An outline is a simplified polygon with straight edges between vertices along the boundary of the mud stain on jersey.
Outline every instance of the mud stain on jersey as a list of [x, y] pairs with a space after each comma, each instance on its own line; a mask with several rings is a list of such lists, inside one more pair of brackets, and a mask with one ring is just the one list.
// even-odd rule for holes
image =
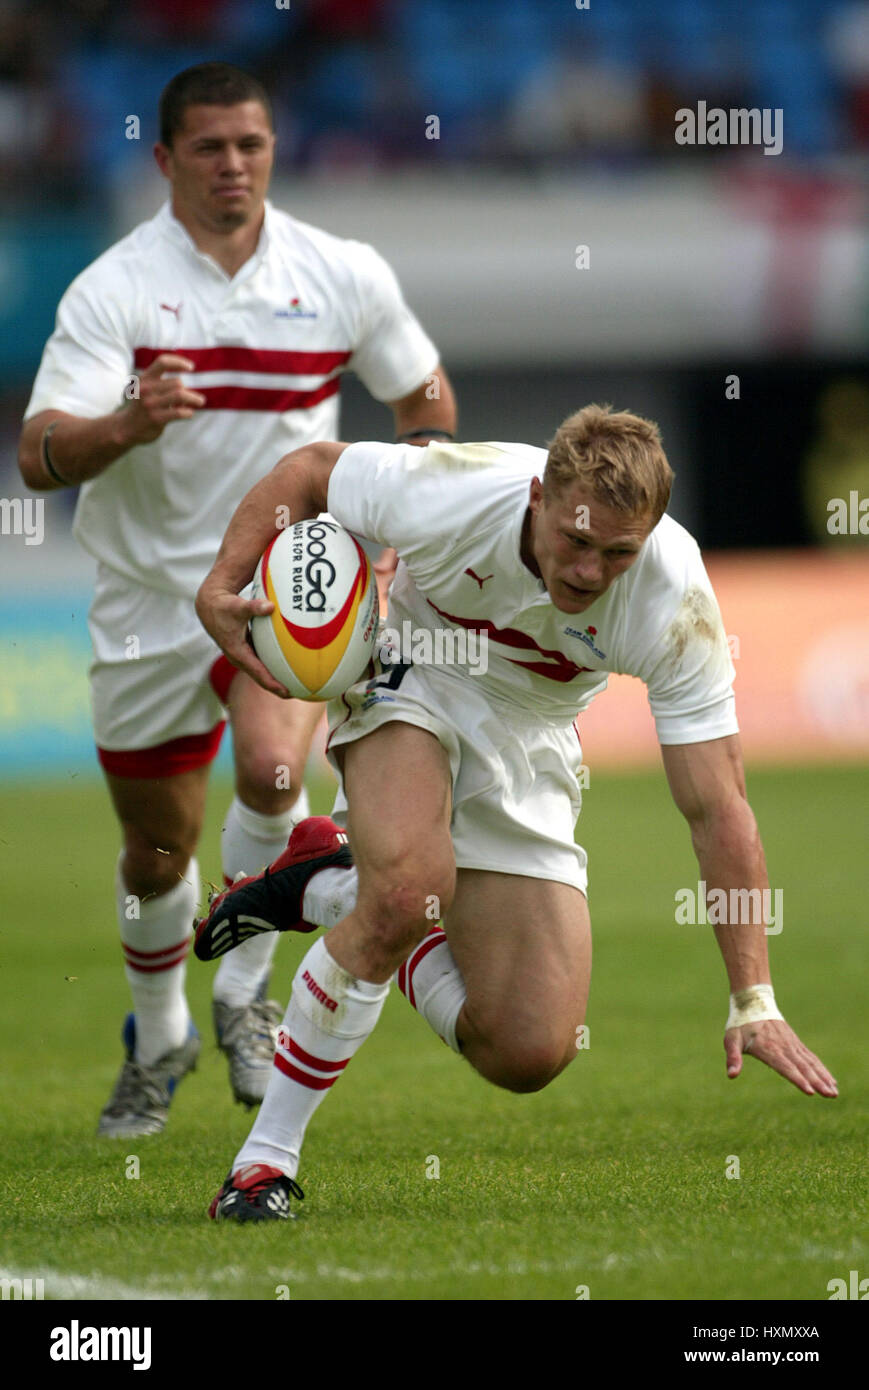
[[690, 642], [703, 642], [711, 648], [716, 647], [726, 650], [726, 641], [719, 613], [709, 594], [697, 585], [686, 590], [679, 609], [671, 623], [666, 635], [670, 658], [674, 666], [682, 659]]
[[423, 448], [415, 448], [405, 465], [408, 471], [455, 473], [471, 472], [484, 468], [493, 468], [504, 462], [506, 453], [495, 445], [490, 443], [451, 445], [434, 442]]

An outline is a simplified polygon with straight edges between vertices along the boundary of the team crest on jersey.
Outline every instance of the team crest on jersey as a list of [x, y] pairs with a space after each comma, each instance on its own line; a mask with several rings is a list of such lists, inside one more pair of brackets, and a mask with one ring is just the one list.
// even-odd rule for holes
[[289, 302], [289, 307], [275, 310], [273, 315], [277, 317], [291, 319], [312, 319], [318, 317], [317, 311], [306, 309], [299, 297], [293, 297]]
[[579, 631], [570, 627], [564, 628], [565, 634], [577, 638], [586, 644], [596, 657], [602, 660], [606, 660], [606, 654], [595, 645], [594, 639], [597, 634], [597, 630], [595, 626], [590, 625], [583, 631]]
[[381, 688], [375, 688], [375, 682], [369, 682], [366, 688], [366, 693], [361, 703], [361, 707], [362, 712], [366, 712], [377, 704], [395, 702], [395, 696], [386, 692]]

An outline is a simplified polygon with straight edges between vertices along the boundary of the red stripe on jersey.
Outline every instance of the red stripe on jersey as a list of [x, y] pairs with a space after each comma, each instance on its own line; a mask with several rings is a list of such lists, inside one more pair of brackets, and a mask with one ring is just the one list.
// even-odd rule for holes
[[325, 1078], [314, 1077], [296, 1067], [279, 1053], [275, 1053], [274, 1065], [289, 1078], [315, 1090], [324, 1090], [330, 1088], [338, 1078], [336, 1076]]
[[192, 361], [197, 372], [231, 370], [264, 373], [315, 375], [328, 373], [347, 362], [351, 355], [351, 351], [304, 351], [259, 349], [236, 346], [190, 348], [184, 347], [159, 348], [139, 347], [134, 350], [134, 366], [146, 369], [160, 354], [169, 353], [180, 355]]
[[302, 390], [257, 388], [243, 386], [195, 387], [197, 391], [205, 397], [207, 409], [245, 410], [279, 412], [313, 407], [321, 401], [336, 394], [340, 389], [340, 377], [330, 379], [314, 390]]
[[340, 1072], [346, 1067], [350, 1059], [342, 1061], [328, 1061], [319, 1058], [309, 1053], [299, 1046], [291, 1037], [287, 1043], [290, 1053], [304, 1064], [316, 1070], [327, 1072]]
[[108, 750], [97, 746], [98, 759], [105, 771], [111, 775], [128, 778], [160, 778], [194, 770], [211, 762], [218, 752], [226, 721], [220, 721], [213, 729], [203, 734], [183, 736], [150, 748], [135, 750]]
[[426, 601], [441, 617], [468, 630], [484, 631], [493, 640], [516, 649], [538, 651], [543, 657], [552, 658], [549, 662], [523, 661], [512, 658], [505, 658], [513, 664], [560, 683], [572, 681], [578, 674], [594, 669], [577, 665], [559, 650], [544, 649], [529, 635], [515, 629], [499, 629], [491, 621], [481, 618], [465, 618], [448, 614], [436, 606], [430, 598]]

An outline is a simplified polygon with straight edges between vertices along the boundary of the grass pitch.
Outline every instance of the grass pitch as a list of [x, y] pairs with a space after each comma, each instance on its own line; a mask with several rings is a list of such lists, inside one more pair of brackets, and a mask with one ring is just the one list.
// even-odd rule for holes
[[[0, 1266], [4, 1274], [45, 1279], [45, 1298], [574, 1299], [579, 1285], [594, 1299], [827, 1299], [830, 1279], [869, 1272], [865, 1187], [866, 1062], [865, 770], [755, 771], [748, 788], [765, 839], [772, 885], [784, 890], [784, 930], [770, 940], [778, 999], [791, 1023], [838, 1077], [840, 1100], [808, 1098], [750, 1058], [738, 1082], [726, 1080], [721, 1039], [727, 1004], [727, 980], [710, 929], [675, 925], [674, 893], [699, 877], [686, 832], [661, 775], [620, 777], [592, 773], [579, 833], [590, 854], [595, 960], [589, 1015], [590, 1044], [562, 1077], [540, 1095], [514, 1096], [488, 1086], [440, 1043], [394, 990], [378, 1028], [312, 1121], [303, 1158], [304, 1218], [264, 1230], [214, 1225], [204, 1215], [252, 1118], [231, 1101], [225, 1063], [210, 1033], [210, 968], [190, 958], [188, 990], [204, 1044], [198, 1071], [180, 1086], [165, 1134], [137, 1141], [96, 1140], [95, 1125], [122, 1061], [118, 1034], [128, 1001], [114, 923], [112, 876], [117, 836], [103, 786], [83, 779], [6, 790], [0, 802], [4, 908], [0, 925], [3, 1078]], [[215, 786], [200, 861], [203, 873], [217, 880], [219, 831], [227, 788]], [[279, 948], [272, 992], [284, 1000], [307, 941], [286, 937]], [[316, 809], [330, 804], [324, 785]]]

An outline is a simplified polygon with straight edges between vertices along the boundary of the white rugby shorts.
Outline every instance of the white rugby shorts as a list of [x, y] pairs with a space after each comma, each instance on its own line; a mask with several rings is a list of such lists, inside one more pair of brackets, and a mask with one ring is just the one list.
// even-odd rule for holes
[[107, 772], [122, 777], [161, 777], [187, 771], [210, 762], [217, 753], [224, 727], [227, 692], [235, 671], [200, 625], [192, 600], [146, 588], [101, 564], [88, 621], [94, 654], [89, 673], [93, 721], [99, 760]]
[[450, 761], [453, 802], [451, 828], [457, 867], [500, 872], [567, 883], [587, 894], [587, 854], [573, 839], [582, 803], [578, 777], [583, 760], [577, 727], [547, 724], [534, 714], [493, 699], [471, 677], [464, 679], [427, 665], [396, 665], [371, 681], [362, 680], [328, 706], [329, 732], [327, 755], [340, 780], [333, 816], [339, 824], [347, 824], [347, 805], [335, 751], [396, 720], [430, 731], [446, 750]]

